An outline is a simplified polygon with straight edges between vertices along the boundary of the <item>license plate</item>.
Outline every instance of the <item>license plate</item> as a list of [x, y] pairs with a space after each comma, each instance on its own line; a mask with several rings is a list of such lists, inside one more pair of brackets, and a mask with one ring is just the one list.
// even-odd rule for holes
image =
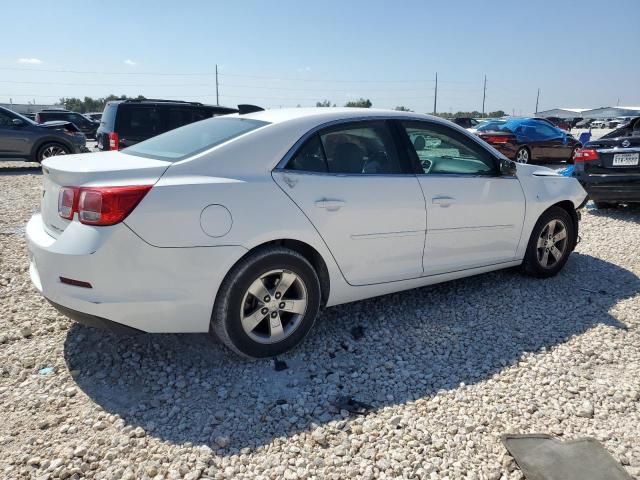
[[639, 164], [640, 154], [638, 153], [627, 153], [623, 154], [614, 154], [613, 159], [613, 166], [634, 166]]

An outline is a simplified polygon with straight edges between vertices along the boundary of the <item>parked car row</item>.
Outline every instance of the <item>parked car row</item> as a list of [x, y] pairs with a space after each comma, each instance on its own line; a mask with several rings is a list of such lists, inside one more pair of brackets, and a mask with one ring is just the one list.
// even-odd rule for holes
[[482, 124], [475, 129], [477, 135], [498, 150], [508, 158], [520, 163], [526, 163], [542, 160], [551, 160], [572, 162], [574, 154], [582, 145], [576, 138], [552, 124], [545, 119], [529, 118], [510, 118], [487, 122]]
[[596, 140], [590, 141], [576, 153], [573, 175], [580, 182], [599, 208], [608, 208], [615, 207], [622, 203], [640, 203], [640, 116], [625, 125], [611, 132]]
[[40, 162], [52, 156], [87, 152], [86, 143], [86, 136], [72, 123], [68, 121], [50, 121], [46, 123], [40, 124], [22, 115], [0, 106], [0, 159], [9, 158], [19, 158], [28, 161]]

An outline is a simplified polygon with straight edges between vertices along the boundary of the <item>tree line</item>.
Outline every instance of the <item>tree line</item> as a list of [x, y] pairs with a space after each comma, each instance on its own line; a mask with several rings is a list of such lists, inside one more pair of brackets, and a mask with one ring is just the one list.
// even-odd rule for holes
[[94, 98], [86, 96], [82, 99], [73, 97], [68, 98], [64, 97], [59, 100], [58, 104], [62, 105], [65, 109], [81, 113], [94, 112], [102, 112], [107, 102], [115, 100], [120, 100], [135, 99], [140, 100], [146, 98], [140, 94], [136, 97], [130, 97], [123, 95], [118, 96], [111, 94], [103, 98]]

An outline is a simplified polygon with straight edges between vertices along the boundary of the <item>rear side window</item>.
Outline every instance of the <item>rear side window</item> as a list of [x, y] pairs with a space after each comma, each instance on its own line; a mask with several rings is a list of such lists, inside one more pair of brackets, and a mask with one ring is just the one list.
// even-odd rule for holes
[[104, 110], [100, 119], [101, 125], [103, 125], [110, 130], [113, 130], [117, 107], [117, 106], [113, 104], [111, 105], [107, 105]]
[[122, 150], [122, 153], [173, 162], [182, 160], [268, 124], [267, 122], [243, 118], [216, 117], [199, 122], [190, 124], [149, 139]]
[[385, 121], [376, 121], [353, 124], [349, 124], [324, 130], [310, 138], [289, 162], [286, 168], [294, 170], [314, 172], [324, 172], [340, 174], [399, 174], [406, 173], [401, 163], [390, 131]]
[[160, 114], [157, 109], [153, 107], [129, 106], [123, 106], [121, 105], [118, 112], [115, 131], [121, 136], [140, 137], [146, 138], [151, 137], [163, 132]]

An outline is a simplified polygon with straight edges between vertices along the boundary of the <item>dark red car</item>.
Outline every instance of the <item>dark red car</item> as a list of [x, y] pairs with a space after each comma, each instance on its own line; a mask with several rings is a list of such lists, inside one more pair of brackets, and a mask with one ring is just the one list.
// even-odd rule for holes
[[551, 126], [547, 121], [530, 118], [510, 118], [512, 119], [490, 121], [478, 127], [476, 133], [481, 138], [498, 150], [510, 159], [520, 163], [525, 163], [542, 160], [547, 161], [562, 161], [573, 162], [574, 153], [581, 147], [581, 143], [573, 136], [556, 127]]

